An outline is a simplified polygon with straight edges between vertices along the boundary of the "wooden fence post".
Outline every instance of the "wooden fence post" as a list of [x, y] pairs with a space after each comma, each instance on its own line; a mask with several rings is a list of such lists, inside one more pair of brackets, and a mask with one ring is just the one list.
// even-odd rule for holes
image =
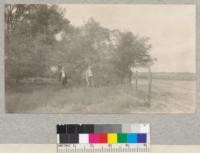
[[149, 80], [148, 93], [148, 98], [149, 106], [151, 101], [152, 87], [152, 73], [151, 68], [152, 67], [148, 66], [149, 76]]

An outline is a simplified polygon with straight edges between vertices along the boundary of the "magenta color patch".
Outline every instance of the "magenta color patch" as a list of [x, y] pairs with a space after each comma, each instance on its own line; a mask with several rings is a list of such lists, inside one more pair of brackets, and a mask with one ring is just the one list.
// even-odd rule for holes
[[98, 143], [98, 134], [89, 134], [89, 143]]

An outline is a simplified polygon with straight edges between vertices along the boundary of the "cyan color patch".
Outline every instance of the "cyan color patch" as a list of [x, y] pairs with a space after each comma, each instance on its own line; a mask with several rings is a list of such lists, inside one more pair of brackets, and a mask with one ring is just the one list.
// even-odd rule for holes
[[128, 133], [127, 136], [127, 143], [137, 143], [138, 139], [138, 134], [134, 133]]

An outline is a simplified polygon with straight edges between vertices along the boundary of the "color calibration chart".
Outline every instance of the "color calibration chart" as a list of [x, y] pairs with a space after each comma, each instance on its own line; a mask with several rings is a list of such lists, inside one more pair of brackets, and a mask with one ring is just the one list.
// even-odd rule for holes
[[138, 153], [150, 153], [150, 128], [149, 124], [67, 124], [63, 125], [57, 125], [57, 152], [60, 153]]

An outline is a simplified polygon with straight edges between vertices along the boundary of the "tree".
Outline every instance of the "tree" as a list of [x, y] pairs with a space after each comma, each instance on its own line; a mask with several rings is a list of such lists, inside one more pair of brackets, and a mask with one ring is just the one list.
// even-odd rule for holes
[[95, 78], [99, 77], [97, 82], [100, 82], [101, 75], [100, 70], [103, 70], [102, 66], [105, 64], [105, 60], [106, 56], [105, 55], [108, 50], [106, 44], [105, 46], [106, 41], [109, 41], [109, 31], [107, 28], [103, 27], [97, 22], [94, 19], [90, 18], [83, 26], [79, 27], [70, 27], [70, 32], [65, 34], [64, 38], [58, 43], [57, 47], [56, 47], [59, 53], [58, 58], [61, 63], [65, 66], [67, 72], [74, 77], [72, 77], [74, 83], [80, 83], [83, 78], [82, 77], [83, 73], [86, 69], [89, 64], [91, 65], [96, 77]]
[[53, 48], [57, 42], [54, 37], [55, 34], [63, 30], [67, 30], [67, 25], [69, 25], [69, 21], [64, 18], [62, 10], [55, 5], [40, 5], [34, 4], [30, 5], [20, 4], [9, 4], [5, 6], [5, 38], [6, 36], [5, 43], [5, 50], [6, 59], [5, 57], [6, 69], [6, 79], [11, 76], [16, 79], [16, 81], [20, 80], [23, 77], [28, 77], [41, 76], [45, 71], [45, 66], [49, 64], [50, 62], [48, 58], [52, 56], [54, 51]]
[[152, 61], [151, 57], [149, 53], [151, 47], [152, 46], [148, 44], [148, 38], [140, 38], [131, 32], [120, 33], [120, 39], [116, 49], [115, 55], [113, 60], [115, 66], [116, 72], [122, 82], [128, 76], [130, 76], [130, 73], [129, 66], [135, 67], [138, 66], [143, 66], [147, 65], [150, 61]]

